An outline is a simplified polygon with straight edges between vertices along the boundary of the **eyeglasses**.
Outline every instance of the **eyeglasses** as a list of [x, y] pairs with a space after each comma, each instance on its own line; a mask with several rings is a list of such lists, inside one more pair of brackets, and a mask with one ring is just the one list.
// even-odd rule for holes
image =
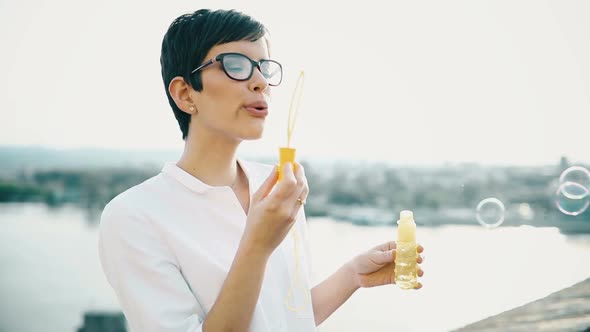
[[242, 54], [238, 53], [222, 53], [211, 59], [198, 67], [191, 72], [191, 75], [208, 66], [216, 62], [221, 62], [222, 67], [226, 75], [230, 78], [237, 81], [245, 81], [251, 79], [255, 67], [258, 68], [267, 81], [270, 86], [278, 86], [282, 81], [282, 68], [281, 64], [273, 60], [263, 59], [257, 62]]

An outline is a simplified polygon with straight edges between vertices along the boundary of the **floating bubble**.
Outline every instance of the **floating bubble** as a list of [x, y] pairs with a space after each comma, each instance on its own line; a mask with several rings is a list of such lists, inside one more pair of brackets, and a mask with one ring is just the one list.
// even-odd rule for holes
[[[556, 198], [555, 203], [557, 208], [566, 215], [575, 216], [579, 215], [585, 212], [590, 205], [590, 190], [581, 184], [576, 182], [566, 181], [560, 185], [556, 192]], [[573, 197], [582, 197], [580, 198], [571, 198]]]
[[505, 214], [505, 206], [499, 199], [491, 197], [493, 198], [487, 198], [479, 202], [476, 208], [476, 218], [479, 223], [483, 226], [487, 228], [494, 228], [500, 226], [504, 222]]
[[[583, 167], [579, 166], [572, 166], [561, 173], [559, 180], [560, 185], [567, 182], [575, 183], [579, 184], [587, 189], [590, 189], [590, 171]], [[575, 189], [576, 187], [570, 185], [562, 187], [563, 194], [566, 198], [574, 200], [583, 199], [590, 195], [590, 190], [583, 190]]]

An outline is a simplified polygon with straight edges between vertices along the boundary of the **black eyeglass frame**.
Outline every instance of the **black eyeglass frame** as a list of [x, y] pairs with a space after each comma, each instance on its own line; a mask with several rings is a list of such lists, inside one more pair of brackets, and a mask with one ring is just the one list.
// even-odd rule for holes
[[[242, 53], [237, 53], [232, 52], [228, 53], [222, 53], [204, 63], [191, 71], [191, 75], [217, 62], [221, 62], [221, 66], [224, 72], [230, 79], [238, 81], [245, 81], [249, 80], [252, 76], [254, 71], [254, 68], [258, 68], [262, 73], [261, 69], [261, 65], [266, 62], [271, 62], [277, 64], [279, 67], [281, 74], [279, 82], [276, 84], [271, 84], [265, 76], [265, 78], [270, 86], [277, 86], [282, 83], [283, 75], [282, 71], [283, 71], [282, 65], [278, 62], [274, 60], [266, 59], [262, 59], [259, 61], [255, 61], [250, 58]], [[247, 78], [242, 79], [238, 79], [231, 76], [227, 71], [223, 63], [223, 58], [229, 55], [236, 55], [241, 56], [245, 58], [251, 62], [252, 66], [249, 74]]]

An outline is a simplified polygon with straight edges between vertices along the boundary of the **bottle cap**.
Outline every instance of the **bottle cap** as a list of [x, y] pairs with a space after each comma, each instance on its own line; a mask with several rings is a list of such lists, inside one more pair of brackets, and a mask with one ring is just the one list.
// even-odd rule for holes
[[409, 210], [404, 210], [400, 212], [400, 222], [407, 221], [413, 221], [413, 212]]

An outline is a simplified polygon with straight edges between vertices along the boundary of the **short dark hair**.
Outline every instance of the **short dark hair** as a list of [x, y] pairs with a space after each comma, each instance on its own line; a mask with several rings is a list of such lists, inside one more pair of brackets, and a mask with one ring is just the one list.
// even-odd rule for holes
[[187, 137], [191, 116], [180, 110], [172, 98], [168, 90], [168, 86], [174, 77], [180, 76], [197, 91], [202, 91], [203, 85], [200, 72], [191, 75], [191, 71], [204, 61], [207, 54], [214, 46], [230, 42], [243, 40], [256, 41], [264, 36], [267, 31], [263, 24], [243, 13], [233, 10], [216, 10], [202, 9], [194, 12], [182, 15], [175, 19], [169, 27], [163, 39], [160, 59], [162, 76], [168, 100], [181, 129], [183, 140]]

